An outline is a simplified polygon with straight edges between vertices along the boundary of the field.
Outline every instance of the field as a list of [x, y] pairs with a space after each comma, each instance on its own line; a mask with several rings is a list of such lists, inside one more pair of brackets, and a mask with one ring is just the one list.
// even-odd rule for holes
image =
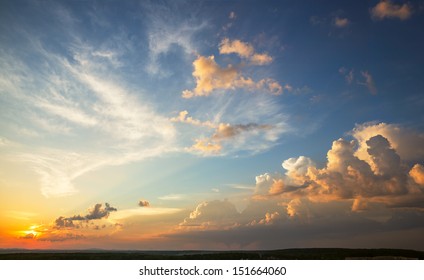
[[260, 251], [120, 251], [98, 250], [63, 251], [57, 250], [34, 250], [6, 249], [0, 250], [0, 260], [238, 260], [242, 259], [259, 260], [268, 260], [272, 259], [283, 260], [341, 260], [348, 259], [385, 260], [391, 260], [424, 259], [424, 252], [420, 251], [396, 249], [354, 249], [332, 248], [305, 248], [303, 249], [291, 249]]

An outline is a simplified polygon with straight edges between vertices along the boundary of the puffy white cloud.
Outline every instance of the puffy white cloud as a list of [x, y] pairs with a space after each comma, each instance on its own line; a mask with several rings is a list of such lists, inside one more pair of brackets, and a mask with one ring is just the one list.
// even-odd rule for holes
[[309, 167], [315, 166], [315, 164], [310, 158], [303, 156], [301, 156], [297, 158], [290, 158], [286, 160], [282, 163], [282, 167], [287, 170], [287, 175], [294, 178], [298, 176], [305, 176], [307, 172]]
[[401, 20], [405, 20], [411, 17], [412, 13], [412, 9], [409, 3], [405, 3], [401, 5], [398, 5], [391, 2], [393, 1], [387, 0], [381, 0], [376, 6], [371, 9], [371, 14], [373, 19], [382, 20], [386, 18], [397, 18]]

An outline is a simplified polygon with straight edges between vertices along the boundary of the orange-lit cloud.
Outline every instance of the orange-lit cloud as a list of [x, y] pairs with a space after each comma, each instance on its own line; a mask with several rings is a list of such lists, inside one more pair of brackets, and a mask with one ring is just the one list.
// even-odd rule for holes
[[[256, 199], [268, 200], [276, 196], [281, 199], [289, 216], [295, 216], [300, 205], [305, 203], [305, 199], [318, 203], [327, 203], [333, 201], [352, 201], [351, 211], [364, 211], [369, 208], [369, 204], [378, 203], [390, 208], [403, 207], [424, 208], [424, 168], [419, 164], [415, 164], [411, 169], [404, 161], [402, 155], [409, 156], [408, 149], [412, 147], [406, 143], [420, 141], [420, 135], [393, 125], [379, 124], [364, 124], [356, 127], [351, 134], [355, 139], [350, 141], [339, 139], [333, 142], [331, 149], [327, 153], [327, 162], [325, 167], [319, 169], [312, 160], [306, 157], [291, 158], [283, 162], [282, 167], [287, 170], [285, 174], [271, 174], [267, 173], [256, 177]], [[401, 131], [408, 131], [403, 135]], [[398, 153], [396, 148], [403, 152]], [[388, 138], [382, 136], [388, 134]], [[408, 147], [400, 147], [406, 144]]]
[[348, 26], [350, 23], [349, 19], [346, 18], [336, 17], [334, 19], [334, 25], [339, 28], [343, 28]]
[[184, 90], [182, 96], [184, 98], [191, 98], [197, 96], [208, 96], [215, 90], [233, 90], [239, 88], [243, 88], [251, 91], [254, 90], [264, 90], [270, 92], [271, 94], [278, 95], [283, 92], [283, 87], [276, 81], [269, 78], [261, 79], [260, 81], [256, 82], [249, 78], [243, 77], [241, 74], [240, 69], [232, 65], [229, 65], [225, 68], [220, 67], [216, 62], [214, 56], [205, 57], [200, 55], [193, 63], [194, 68], [193, 75], [196, 80], [196, 87], [192, 90]]
[[418, 184], [422, 186], [424, 186], [424, 169], [423, 165], [419, 164], [415, 164], [411, 170], [410, 170], [409, 174], [414, 181]]
[[189, 150], [196, 151], [206, 154], [217, 154], [222, 150], [222, 146], [218, 143], [209, 141], [208, 139], [196, 139], [194, 144], [193, 145]]
[[179, 112], [178, 116], [170, 119], [173, 122], [178, 122], [190, 124], [198, 126], [202, 126], [206, 127], [215, 128], [216, 126], [217, 125], [209, 121], [202, 122], [202, 121], [192, 118], [194, 117], [188, 116], [189, 112], [186, 110]]
[[224, 38], [221, 42], [219, 48], [220, 53], [223, 54], [229, 54], [234, 53], [238, 55], [243, 58], [248, 58], [254, 54], [254, 50], [253, 46], [248, 43], [243, 42], [239, 40], [234, 40], [232, 41], [227, 38]]
[[411, 17], [412, 13], [412, 9], [409, 3], [405, 3], [401, 5], [398, 5], [391, 2], [393, 1], [387, 0], [381, 0], [376, 6], [371, 9], [371, 14], [373, 18], [378, 20], [382, 20], [386, 18], [397, 18], [401, 20], [405, 20]]
[[283, 86], [278, 82], [270, 78], [265, 78], [255, 81], [250, 77], [244, 77], [241, 70], [249, 65], [265, 65], [272, 62], [272, 57], [265, 53], [256, 53], [252, 45], [248, 43], [237, 40], [231, 40], [224, 37], [219, 46], [219, 50], [220, 54], [236, 54], [242, 59], [242, 63], [235, 65], [229, 64], [225, 67], [221, 67], [216, 61], [214, 56], [203, 56], [199, 55], [193, 63], [194, 70], [192, 74], [196, 81], [196, 87], [192, 90], [184, 90], [182, 94], [182, 98], [191, 98], [197, 96], [207, 96], [216, 90], [234, 90], [238, 88], [246, 89], [251, 91], [256, 90], [269, 92], [275, 95], [282, 94], [284, 89], [289, 91], [292, 89], [290, 85]]
[[253, 65], [265, 65], [271, 63], [274, 59], [266, 53], [259, 54], [261, 53], [256, 53], [252, 45], [248, 43], [237, 40], [232, 41], [228, 38], [224, 38], [221, 42], [219, 48], [220, 54], [231, 54], [233, 53], [239, 55], [241, 58], [246, 59]]

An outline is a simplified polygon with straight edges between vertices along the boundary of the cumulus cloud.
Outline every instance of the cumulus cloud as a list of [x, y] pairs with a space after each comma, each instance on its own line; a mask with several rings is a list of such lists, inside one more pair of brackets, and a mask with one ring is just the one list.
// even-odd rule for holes
[[271, 225], [275, 223], [276, 221], [280, 220], [280, 216], [279, 212], [275, 211], [277, 212], [269, 213], [270, 212], [265, 213], [265, 217], [259, 220], [260, 221], [254, 220], [247, 225], [249, 226], [254, 226], [267, 225]]
[[225, 67], [221, 67], [216, 61], [214, 56], [203, 56], [199, 55], [193, 63], [194, 70], [192, 74], [196, 81], [196, 87], [192, 90], [184, 90], [182, 94], [182, 98], [191, 98], [195, 96], [207, 96], [216, 90], [234, 90], [238, 88], [246, 89], [251, 91], [253, 90], [266, 91], [276, 95], [282, 94], [284, 89], [289, 91], [292, 89], [290, 85], [283, 86], [276, 81], [270, 78], [265, 78], [255, 81], [250, 77], [243, 76], [242, 69], [248, 66], [263, 65], [268, 64], [272, 62], [272, 57], [265, 53], [256, 53], [252, 45], [248, 43], [237, 40], [231, 40], [224, 37], [219, 46], [219, 54], [237, 54], [243, 62], [238, 65], [229, 64]]
[[336, 17], [334, 19], [334, 25], [339, 28], [343, 28], [347, 27], [350, 23], [349, 19], [346, 18]]
[[380, 123], [370, 122], [371, 123], [357, 124], [350, 134], [356, 139], [358, 147], [355, 154], [360, 159], [365, 161], [374, 169], [374, 164], [367, 151], [368, 147], [366, 141], [376, 135], [380, 135], [387, 139], [395, 150], [402, 160], [410, 162], [422, 160], [424, 157], [424, 134], [402, 126], [395, 124]]
[[411, 170], [410, 170], [409, 174], [414, 181], [418, 184], [422, 186], [424, 186], [424, 166], [420, 164], [415, 164]]
[[191, 98], [195, 96], [208, 96], [215, 90], [224, 90], [242, 88], [250, 90], [264, 90], [276, 95], [282, 94], [284, 88], [276, 81], [269, 78], [261, 79], [260, 81], [256, 82], [251, 79], [242, 76], [239, 68], [230, 64], [223, 68], [216, 63], [214, 56], [204, 57], [206, 56], [199, 56], [193, 63], [194, 68], [193, 75], [196, 80], [196, 87], [192, 90], [184, 90], [182, 96], [184, 98]]
[[144, 200], [140, 200], [138, 204], [140, 207], [149, 207], [150, 205], [149, 201]]
[[[348, 201], [352, 203], [351, 210], [356, 211], [366, 210], [370, 203], [382, 204], [390, 208], [403, 207], [424, 208], [423, 167], [419, 163], [410, 168], [401, 155], [406, 152], [399, 153], [396, 148], [410, 141], [411, 133], [402, 135], [398, 134], [397, 127], [383, 124], [364, 124], [354, 129], [351, 134], [355, 139], [350, 141], [339, 139], [333, 142], [331, 149], [327, 152], [327, 162], [325, 167], [319, 169], [312, 160], [306, 157], [291, 158], [283, 162], [283, 168], [287, 170], [285, 174], [265, 174], [256, 177], [256, 196], [260, 199], [269, 199], [269, 196], [277, 196], [285, 203], [288, 215], [293, 216], [297, 207], [304, 198], [318, 203], [325, 203], [331, 201]], [[377, 132], [382, 131], [388, 138]]]
[[108, 218], [111, 212], [113, 212], [117, 211], [117, 209], [113, 207], [108, 203], [105, 203], [105, 205], [99, 203], [97, 204], [96, 204], [92, 207], [88, 209], [88, 213], [85, 215], [76, 215], [69, 217], [65, 217], [61, 216], [56, 219], [54, 223], [55, 228], [72, 228], [77, 226], [73, 222], [75, 221], [83, 221], [98, 220], [104, 218]]
[[401, 20], [405, 20], [411, 17], [412, 13], [412, 8], [410, 4], [409, 3], [405, 3], [401, 5], [398, 5], [391, 2], [393, 1], [387, 0], [382, 0], [374, 7], [370, 10], [372, 18], [378, 20], [382, 20], [386, 18], [397, 18]]
[[222, 201], [218, 200], [207, 202], [203, 202], [198, 205], [195, 210], [191, 212], [189, 216], [179, 225], [182, 229], [186, 227], [200, 229], [217, 229], [230, 228], [236, 225], [235, 223], [239, 218], [240, 214], [232, 203], [227, 200]]

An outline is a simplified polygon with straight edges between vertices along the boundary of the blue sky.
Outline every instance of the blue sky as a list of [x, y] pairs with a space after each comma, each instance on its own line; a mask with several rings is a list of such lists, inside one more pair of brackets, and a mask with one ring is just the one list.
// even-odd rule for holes
[[[300, 247], [296, 232], [311, 246], [373, 247], [381, 232], [389, 236], [377, 245], [423, 249], [416, 237], [423, 233], [422, 214], [424, 200], [423, 53], [423, 1], [186, 1], [3, 1], [0, 5], [0, 170], [1, 211], [3, 218], [1, 246], [90, 248], [94, 247], [127, 248], [144, 242], [153, 248], [251, 248]], [[352, 233], [345, 220], [359, 228], [357, 240], [349, 241]], [[336, 238], [332, 241], [327, 238], [331, 228], [336, 228]], [[283, 231], [292, 242], [276, 239]], [[242, 241], [238, 243], [230, 237], [239, 234]]]

